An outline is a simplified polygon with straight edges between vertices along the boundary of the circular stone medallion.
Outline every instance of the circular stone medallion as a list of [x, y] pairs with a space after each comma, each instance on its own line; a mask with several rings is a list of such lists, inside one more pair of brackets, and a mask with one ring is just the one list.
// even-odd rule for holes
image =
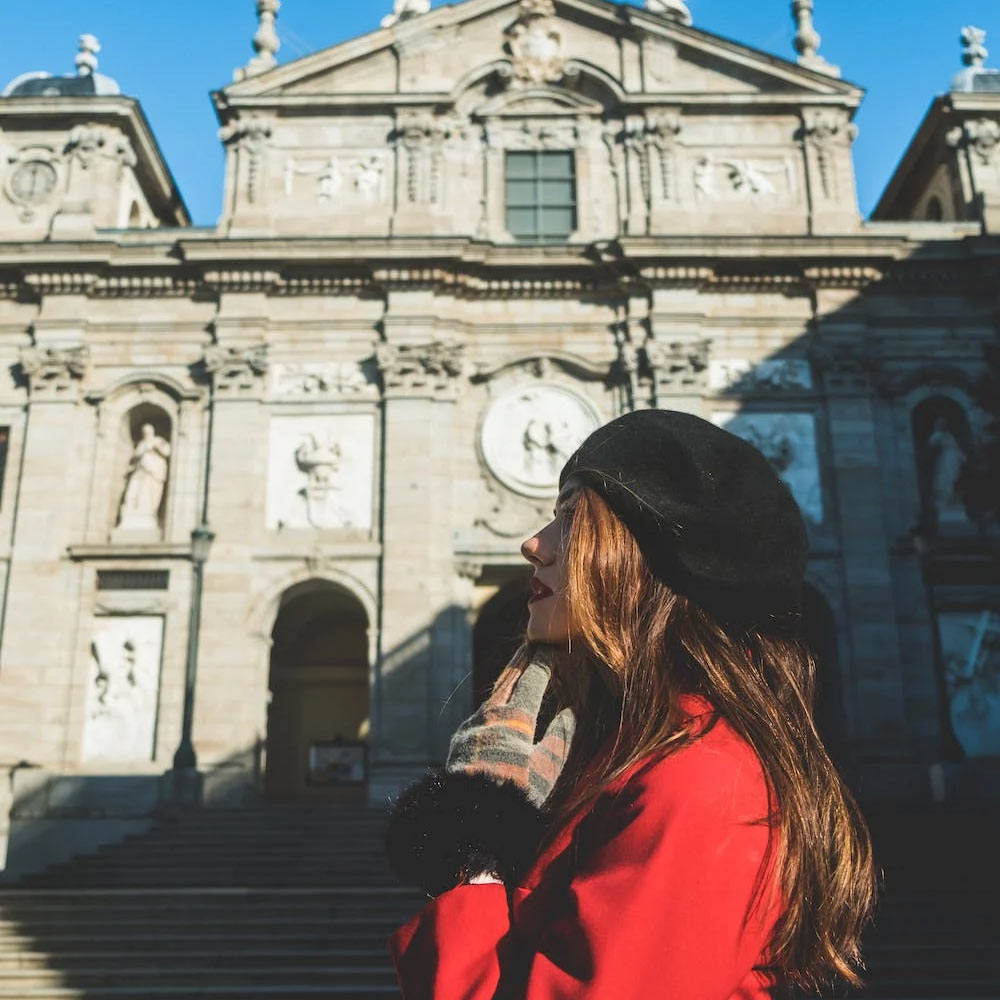
[[548, 384], [532, 384], [508, 389], [492, 403], [484, 419], [481, 432], [482, 454], [489, 469], [504, 485], [516, 492], [529, 497], [551, 496], [557, 492], [559, 474], [567, 459], [589, 434], [604, 422], [593, 402], [564, 386]]
[[55, 167], [49, 162], [39, 159], [30, 159], [18, 164], [10, 176], [8, 186], [11, 197], [16, 201], [26, 205], [36, 205], [44, 201], [53, 192], [57, 182], [57, 173]]

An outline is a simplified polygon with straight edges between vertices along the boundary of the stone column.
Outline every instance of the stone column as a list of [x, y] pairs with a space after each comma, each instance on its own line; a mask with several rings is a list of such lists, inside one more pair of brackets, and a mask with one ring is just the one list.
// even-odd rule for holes
[[850, 686], [851, 741], [858, 761], [905, 757], [909, 750], [906, 739], [904, 690], [893, 588], [891, 555], [892, 541], [887, 531], [881, 469], [883, 459], [878, 446], [872, 375], [874, 360], [862, 320], [832, 316], [834, 294], [842, 309], [853, 292], [818, 292], [824, 317], [819, 320], [817, 345], [812, 357], [825, 389], [831, 474], [842, 561], [851, 657]]
[[[0, 675], [0, 758], [10, 761], [26, 760], [33, 764], [54, 765], [77, 760], [78, 748], [66, 746], [74, 667], [74, 647], [79, 613], [80, 567], [66, 559], [67, 547], [84, 536], [86, 470], [77, 460], [77, 436], [81, 425], [90, 432], [91, 421], [80, 419], [81, 386], [88, 370], [88, 349], [77, 340], [65, 346], [39, 346], [22, 349], [20, 368], [28, 387], [28, 409], [23, 464], [17, 488], [18, 517], [12, 547]], [[36, 324], [36, 336], [45, 336], [45, 321]]]
[[[454, 672], [453, 619], [452, 463], [454, 451], [453, 422], [458, 379], [463, 370], [461, 346], [442, 342], [398, 343], [389, 341], [376, 349], [384, 389], [382, 435], [382, 600], [381, 657], [377, 666], [377, 728], [373, 740], [373, 796], [418, 774], [428, 763], [440, 757], [449, 715], [441, 713]], [[413, 329], [418, 317], [394, 314], [396, 309], [420, 304], [401, 301], [405, 295], [421, 296], [417, 293], [392, 293], [385, 328], [388, 338]]]

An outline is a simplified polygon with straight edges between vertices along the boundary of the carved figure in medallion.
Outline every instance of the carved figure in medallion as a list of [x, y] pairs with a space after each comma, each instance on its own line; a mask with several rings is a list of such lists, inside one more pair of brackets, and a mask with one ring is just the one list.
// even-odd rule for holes
[[149, 530], [158, 528], [158, 514], [169, 471], [170, 444], [162, 437], [157, 434], [152, 424], [144, 423], [141, 429], [141, 436], [134, 448], [126, 474], [126, 480], [119, 511], [118, 526], [125, 529]]
[[574, 449], [573, 433], [566, 419], [555, 419], [533, 418], [526, 425], [523, 438], [525, 472], [530, 480], [551, 480], [558, 479], [559, 472]]

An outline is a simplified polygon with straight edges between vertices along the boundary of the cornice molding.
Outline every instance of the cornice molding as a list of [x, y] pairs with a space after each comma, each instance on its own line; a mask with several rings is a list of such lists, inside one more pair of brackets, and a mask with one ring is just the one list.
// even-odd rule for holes
[[31, 264], [7, 267], [0, 277], [0, 298], [36, 300], [49, 295], [75, 294], [95, 298], [215, 298], [224, 293], [259, 293], [269, 296], [326, 295], [381, 295], [394, 290], [425, 290], [458, 298], [571, 298], [598, 294], [612, 299], [666, 288], [760, 293], [805, 294], [817, 289], [910, 291], [993, 294], [1000, 271], [1000, 244], [988, 241], [970, 247], [957, 240], [942, 246], [940, 256], [913, 258], [913, 242], [904, 241], [867, 247], [857, 239], [849, 247], [802, 240], [763, 245], [721, 240], [629, 245], [610, 263], [587, 246], [567, 246], [557, 253], [519, 246], [486, 245], [458, 240], [412, 246], [408, 258], [402, 256], [403, 246], [386, 242], [358, 246], [349, 258], [341, 245], [308, 240], [295, 251], [291, 240], [212, 246], [201, 260], [189, 260], [181, 244], [163, 245], [164, 262], [88, 258], [76, 266], [60, 252], [57, 260], [45, 260], [39, 247]]

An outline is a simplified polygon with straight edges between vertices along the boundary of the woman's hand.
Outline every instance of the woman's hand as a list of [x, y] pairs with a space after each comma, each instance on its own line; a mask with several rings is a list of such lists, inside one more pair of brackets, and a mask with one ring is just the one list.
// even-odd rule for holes
[[519, 786], [535, 806], [540, 808], [551, 793], [567, 760], [575, 731], [575, 718], [571, 709], [565, 708], [556, 715], [539, 741], [535, 742], [537, 719], [551, 675], [549, 667], [534, 660], [520, 673], [512, 672], [471, 718], [462, 723], [452, 738], [445, 767], [448, 772], [478, 773], [495, 780], [512, 782]]

